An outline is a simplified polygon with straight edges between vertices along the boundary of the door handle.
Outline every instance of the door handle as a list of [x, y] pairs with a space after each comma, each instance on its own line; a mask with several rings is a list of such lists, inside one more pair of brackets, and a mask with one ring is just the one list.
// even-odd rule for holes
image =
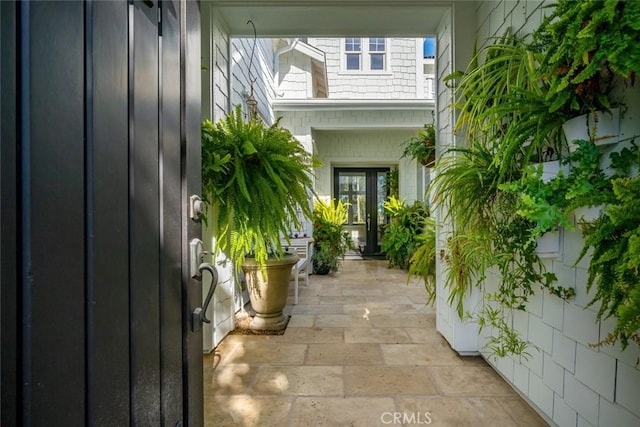
[[203, 250], [203, 242], [196, 238], [190, 241], [190, 274], [192, 278], [201, 282], [203, 279], [203, 272], [208, 271], [211, 276], [211, 282], [203, 306], [195, 308], [192, 313], [192, 328], [193, 332], [199, 332], [203, 323], [210, 323], [211, 321], [207, 317], [206, 313], [218, 283], [218, 274], [216, 269], [211, 263], [203, 262], [203, 257], [208, 253]]
[[367, 231], [370, 231], [371, 229], [371, 221], [370, 214], [367, 214], [367, 220], [366, 218], [367, 224]]
[[192, 318], [192, 327], [194, 332], [199, 331], [202, 323], [211, 323], [211, 320], [207, 318], [207, 311], [218, 283], [218, 274], [216, 269], [211, 263], [204, 262], [199, 265], [200, 276], [200, 280], [202, 280], [202, 272], [207, 271], [211, 274], [211, 280], [208, 292], [204, 302], [203, 307], [198, 307], [193, 311]]

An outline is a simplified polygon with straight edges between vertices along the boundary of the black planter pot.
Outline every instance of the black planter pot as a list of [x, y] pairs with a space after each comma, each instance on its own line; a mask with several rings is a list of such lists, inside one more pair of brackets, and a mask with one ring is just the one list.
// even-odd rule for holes
[[325, 264], [318, 263], [314, 261], [313, 264], [313, 268], [314, 274], [321, 275], [325, 275], [329, 274], [331, 269], [329, 265]]

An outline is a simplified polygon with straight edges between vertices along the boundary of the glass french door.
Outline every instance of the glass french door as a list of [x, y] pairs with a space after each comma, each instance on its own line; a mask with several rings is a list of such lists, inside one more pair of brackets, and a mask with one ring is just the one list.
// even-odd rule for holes
[[349, 205], [348, 212], [348, 220], [343, 227], [350, 232], [358, 252], [364, 256], [374, 256], [381, 255], [381, 241], [383, 228], [387, 221], [384, 211], [383, 203], [387, 196], [386, 178], [389, 168], [334, 168], [334, 197]]

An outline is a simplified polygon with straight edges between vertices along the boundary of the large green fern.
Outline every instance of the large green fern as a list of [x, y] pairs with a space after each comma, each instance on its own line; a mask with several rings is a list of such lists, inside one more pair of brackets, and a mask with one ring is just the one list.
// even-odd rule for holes
[[593, 224], [584, 226], [585, 244], [579, 258], [585, 256], [590, 247], [594, 249], [589, 267], [588, 291], [595, 286], [595, 294], [590, 305], [600, 302], [597, 319], [616, 317], [616, 327], [603, 339], [603, 343], [612, 343], [619, 340], [624, 349], [632, 339], [640, 344], [640, 177], [615, 179], [612, 183], [616, 201], [606, 206], [605, 215], [601, 215]]
[[259, 120], [244, 121], [240, 106], [217, 124], [207, 120], [202, 123], [202, 175], [203, 193], [212, 206], [220, 238], [219, 243], [220, 250], [226, 250], [238, 269], [247, 254], [252, 254], [262, 267], [269, 256], [281, 256], [283, 252], [279, 237], [289, 235], [291, 230], [301, 228], [299, 212], [306, 218], [312, 217], [310, 202], [313, 192], [312, 169], [320, 165], [292, 135], [289, 131], [279, 126], [279, 121], [269, 127]]

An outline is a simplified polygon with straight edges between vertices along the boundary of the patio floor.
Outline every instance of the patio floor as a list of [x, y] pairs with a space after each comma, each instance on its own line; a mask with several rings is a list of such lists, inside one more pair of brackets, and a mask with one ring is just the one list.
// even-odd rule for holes
[[[299, 305], [286, 307], [293, 315], [283, 336], [229, 335], [204, 361], [205, 399], [205, 426], [382, 426], [386, 425], [481, 426], [543, 426], [548, 425], [479, 357], [459, 357], [435, 330], [435, 309], [424, 305], [425, 293], [423, 286], [417, 283], [406, 284], [406, 272], [387, 268], [386, 261], [345, 261], [338, 273], [328, 276], [311, 276], [308, 288], [301, 281]], [[289, 302], [294, 302], [292, 285]]]

